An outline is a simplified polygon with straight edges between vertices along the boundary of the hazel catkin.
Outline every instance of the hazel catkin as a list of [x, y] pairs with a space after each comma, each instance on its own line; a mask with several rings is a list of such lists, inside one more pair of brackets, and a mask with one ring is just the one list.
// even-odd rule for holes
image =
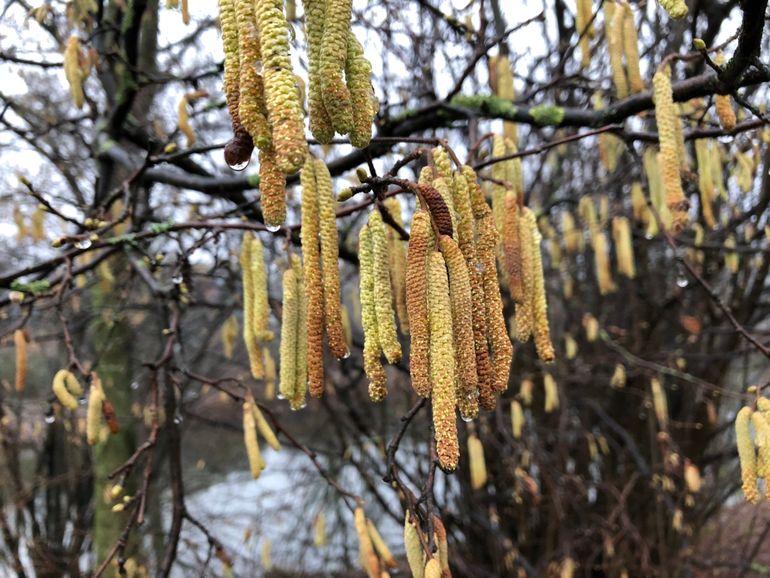
[[751, 503], [757, 503], [759, 499], [759, 494], [757, 488], [757, 459], [756, 450], [751, 437], [750, 428], [750, 423], [753, 412], [751, 408], [747, 407], [743, 407], [736, 415], [735, 424], [737, 447], [741, 469], [742, 481], [742, 490], [747, 501]]
[[533, 335], [538, 357], [546, 363], [552, 362], [555, 357], [554, 347], [551, 341], [550, 330], [547, 313], [547, 299], [545, 287], [545, 281], [540, 247], [541, 237], [533, 211], [526, 211], [525, 216], [527, 226], [531, 229], [532, 243], [532, 257], [533, 261], [532, 268], [533, 278], [532, 295]]
[[348, 52], [348, 39], [351, 32], [352, 0], [330, 0], [326, 4], [323, 33], [320, 51], [320, 62], [319, 75], [321, 79], [323, 102], [331, 120], [334, 128], [339, 134], [347, 134], [352, 130], [353, 116], [350, 92], [343, 79], [343, 74]]
[[423, 210], [417, 210], [413, 217], [410, 237], [408, 247], [406, 273], [406, 284], [409, 289], [406, 293], [406, 306], [409, 319], [410, 333], [410, 372], [412, 385], [416, 393], [422, 397], [430, 397], [429, 357], [430, 345], [430, 329], [428, 311], [427, 282], [427, 260], [431, 232], [429, 214]]
[[349, 134], [351, 144], [357, 148], [364, 148], [370, 143], [372, 131], [372, 122], [375, 112], [375, 99], [371, 82], [372, 67], [369, 61], [365, 58], [363, 48], [351, 31], [348, 36], [347, 47], [347, 56], [345, 70], [347, 85], [349, 91], [352, 110], [352, 121]]
[[390, 277], [389, 262], [389, 243], [386, 229], [379, 211], [374, 210], [369, 214], [369, 228], [371, 232], [374, 264], [374, 287], [375, 307], [380, 344], [383, 352], [389, 363], [396, 363], [401, 360], [402, 351], [397, 336], [393, 306], [392, 286]]
[[75, 396], [82, 394], [82, 388], [73, 374], [65, 369], [61, 369], [55, 375], [52, 384], [52, 390], [58, 401], [66, 408], [73, 411], [78, 408], [78, 402]]
[[320, 56], [323, 39], [326, 4], [326, 0], [303, 0], [305, 15], [305, 26], [307, 37], [308, 51], [309, 93], [308, 100], [310, 129], [314, 137], [322, 144], [328, 144], [334, 136], [334, 129], [323, 100]]
[[25, 390], [27, 371], [27, 340], [23, 329], [16, 329], [14, 333], [15, 361], [15, 391], [20, 392]]
[[382, 351], [378, 326], [374, 254], [372, 234], [369, 224], [364, 224], [359, 233], [359, 249], [361, 314], [364, 337], [364, 348], [363, 355], [365, 372], [370, 381], [369, 388], [369, 396], [374, 401], [382, 401], [387, 394], [386, 375], [380, 361], [380, 356]]
[[298, 302], [298, 287], [295, 273], [292, 268], [288, 268], [283, 275], [283, 310], [281, 324], [280, 363], [279, 391], [282, 397], [288, 400], [292, 400], [295, 392], [297, 376], [296, 372], [297, 358], [297, 340], [299, 307]]

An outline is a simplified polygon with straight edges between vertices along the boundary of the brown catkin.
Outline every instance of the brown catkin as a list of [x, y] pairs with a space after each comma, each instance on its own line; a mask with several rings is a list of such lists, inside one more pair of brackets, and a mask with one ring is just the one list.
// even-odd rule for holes
[[271, 229], [279, 226], [285, 221], [286, 213], [285, 193], [286, 179], [285, 175], [278, 167], [275, 156], [275, 151], [271, 148], [267, 148], [260, 151], [259, 157], [260, 161], [259, 176], [260, 201], [265, 225]]
[[433, 421], [439, 462], [442, 468], [450, 471], [456, 469], [459, 459], [459, 446], [456, 423], [455, 408], [456, 404], [455, 383], [456, 378], [451, 305], [446, 267], [442, 254], [434, 252], [429, 256], [428, 298], [430, 325], [430, 371], [432, 387]]
[[406, 284], [409, 289], [406, 295], [406, 306], [409, 318], [411, 344], [410, 349], [410, 372], [412, 385], [416, 393], [422, 397], [430, 397], [429, 357], [430, 345], [430, 330], [428, 310], [427, 261], [431, 233], [430, 216], [423, 210], [418, 210], [413, 217], [410, 237], [408, 247], [406, 271]]
[[[479, 239], [477, 248], [481, 270], [486, 308], [486, 323], [488, 336], [492, 351], [493, 379], [494, 390], [503, 391], [507, 388], [513, 352], [513, 347], [507, 333], [495, 261], [495, 249], [497, 242], [497, 234], [494, 227], [494, 216], [490, 213], [477, 222]], [[483, 409], [492, 410], [497, 403], [493, 391], [486, 391], [480, 382], [480, 404]]]
[[448, 268], [455, 355], [458, 381], [457, 401], [460, 411], [464, 418], [474, 418], [478, 413], [478, 380], [473, 329], [473, 309], [469, 274], [463, 254], [453, 239], [442, 235], [438, 241]]
[[737, 414], [735, 422], [735, 428], [738, 452], [741, 469], [743, 493], [747, 501], [751, 503], [757, 503], [759, 499], [759, 494], [757, 488], [757, 456], [755, 447], [751, 437], [750, 426], [751, 417], [753, 413], [752, 409], [748, 407], [743, 407]]
[[27, 370], [27, 341], [25, 333], [22, 329], [16, 329], [14, 333], [15, 359], [15, 390], [20, 393], [25, 389]]
[[340, 281], [338, 260], [339, 256], [339, 248], [336, 224], [336, 200], [333, 193], [331, 176], [325, 162], [318, 158], [314, 163], [318, 197], [320, 230], [320, 242], [323, 282], [325, 323], [329, 348], [332, 354], [338, 359], [346, 358], [350, 353], [345, 338], [341, 317]]
[[672, 214], [672, 225], [675, 233], [686, 227], [687, 219], [688, 203], [682, 190], [680, 168], [684, 161], [680, 152], [679, 140], [681, 136], [681, 125], [673, 101], [670, 66], [666, 65], [655, 73], [653, 80], [656, 120], [660, 142], [660, 158], [662, 181], [666, 197], [666, 205]]
[[450, 216], [453, 233], [451, 236], [454, 238], [454, 232], [456, 229], [456, 218], [453, 204], [453, 200], [450, 185], [450, 181], [443, 177], [438, 177], [432, 180], [432, 186], [440, 193], [441, 197], [446, 205], [448, 212]]
[[445, 235], [453, 237], [453, 222], [451, 214], [444, 199], [439, 191], [431, 185], [424, 183], [418, 183], [417, 188], [418, 192], [427, 205], [429, 211], [437, 231], [440, 235]]
[[[400, 329], [404, 335], [409, 335], [409, 326], [408, 313], [406, 307], [406, 254], [407, 244], [401, 238], [398, 232], [393, 227], [388, 227], [389, 255], [393, 296]], [[404, 224], [401, 214], [401, 205], [397, 197], [390, 197], [384, 203], [385, 207], [395, 222], [403, 228]]]
[[546, 363], [552, 362], [555, 357], [554, 347], [551, 341], [550, 330], [547, 313], [547, 298], [545, 288], [545, 281], [540, 247], [541, 237], [534, 213], [528, 210], [525, 214], [527, 226], [532, 230], [533, 276], [532, 298], [533, 330], [534, 340], [538, 356]]
[[382, 352], [378, 327], [375, 281], [375, 270], [373, 241], [370, 226], [367, 224], [362, 227], [359, 233], [359, 249], [361, 314], [364, 337], [364, 348], [363, 355], [365, 372], [370, 381], [368, 390], [370, 398], [374, 401], [381, 401], [387, 396], [386, 374], [380, 362], [380, 356]]
[[528, 208], [523, 207], [520, 214], [518, 227], [520, 240], [521, 266], [521, 277], [522, 293], [520, 301], [516, 303], [515, 314], [515, 336], [517, 340], [523, 343], [529, 340], [532, 334], [534, 323], [533, 298], [534, 294], [535, 272], [534, 268], [535, 264], [535, 245], [534, 232], [530, 223], [535, 219], [534, 215]]
[[307, 313], [307, 350], [309, 391], [312, 397], [320, 397], [324, 390], [323, 337], [324, 323], [324, 297], [319, 240], [320, 231], [318, 193], [313, 159], [308, 157], [300, 175], [302, 190], [301, 213], [301, 236], [303, 252], [304, 278]]
[[504, 212], [502, 224], [502, 247], [504, 256], [505, 274], [507, 278], [511, 298], [517, 303], [521, 303], [524, 299], [523, 288], [522, 254], [520, 240], [520, 225], [518, 199], [515, 192], [510, 190], [506, 193], [504, 205]]
[[389, 244], [387, 232], [379, 211], [375, 210], [369, 214], [369, 228], [371, 232], [374, 264], [374, 288], [375, 306], [380, 343], [383, 352], [389, 363], [396, 363], [400, 360], [402, 355], [400, 343], [398, 341], [393, 308], [393, 297], [389, 266]]

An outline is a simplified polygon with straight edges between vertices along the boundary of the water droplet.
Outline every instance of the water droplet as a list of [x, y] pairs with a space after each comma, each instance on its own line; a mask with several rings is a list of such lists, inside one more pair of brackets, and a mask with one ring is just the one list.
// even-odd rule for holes
[[229, 164], [229, 166], [232, 170], [237, 171], [242, 171], [247, 168], [249, 164], [249, 160], [247, 160], [240, 163]]
[[183, 418], [182, 415], [177, 413], [174, 417], [173, 419], [173, 423], [177, 425], [181, 424], [183, 422]]
[[301, 404], [297, 405], [291, 405], [292, 412], [293, 411], [298, 411], [304, 409], [307, 405], [307, 401], [303, 401]]
[[350, 350], [346, 350], [342, 357], [339, 359], [343, 359], [342, 360], [350, 358], [351, 354], [351, 352]]
[[473, 421], [473, 417], [469, 416], [466, 415], [461, 413], [461, 418], [464, 422], [468, 423]]
[[79, 240], [74, 243], [75, 247], [79, 249], [86, 249], [90, 248], [92, 243], [90, 239], [88, 238], [84, 238], [86, 239]]
[[171, 280], [175, 285], [180, 285], [183, 281], [183, 276], [180, 274], [173, 276]]
[[85, 405], [87, 401], [87, 397], [85, 395], [78, 397], [78, 402], [81, 406]]
[[650, 240], [654, 239], [654, 236], [652, 234], [648, 233], [647, 232], [644, 236], [646, 240], [650, 241]]
[[284, 394], [279, 391], [276, 395], [276, 398], [280, 400], [285, 400], [286, 398]]
[[130, 385], [130, 387], [132, 390], [136, 390], [138, 389], [140, 384], [139, 383], [138, 381], [132, 381]]
[[678, 287], [683, 288], [687, 287], [689, 284], [689, 282], [686, 277], [680, 275], [677, 279], [676, 283]]
[[55, 416], [52, 414], [46, 414], [44, 419], [47, 424], [51, 424], [55, 422]]
[[266, 224], [266, 229], [270, 232], [276, 232], [280, 230], [281, 226], [282, 225], [276, 225]]

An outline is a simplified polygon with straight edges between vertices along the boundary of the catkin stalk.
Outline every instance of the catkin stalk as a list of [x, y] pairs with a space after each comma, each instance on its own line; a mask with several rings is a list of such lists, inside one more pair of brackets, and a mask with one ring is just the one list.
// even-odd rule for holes
[[430, 329], [428, 312], [427, 259], [431, 232], [429, 214], [419, 209], [413, 216], [411, 232], [408, 247], [406, 273], [406, 284], [409, 289], [406, 294], [406, 306], [409, 319], [411, 346], [410, 344], [410, 372], [412, 385], [416, 393], [422, 397], [430, 397], [429, 357], [430, 345]]
[[430, 372], [432, 385], [433, 417], [438, 457], [441, 467], [450, 471], [456, 469], [459, 459], [459, 449], [456, 424], [455, 408], [456, 404], [455, 381], [456, 377], [451, 305], [445, 261], [442, 254], [433, 252], [429, 258], [428, 296], [430, 327]]

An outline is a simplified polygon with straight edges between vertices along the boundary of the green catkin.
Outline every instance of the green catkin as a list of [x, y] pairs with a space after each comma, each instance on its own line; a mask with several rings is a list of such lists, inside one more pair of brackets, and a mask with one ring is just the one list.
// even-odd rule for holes
[[381, 348], [377, 314], [377, 302], [375, 274], [375, 256], [373, 244], [373, 235], [370, 229], [370, 225], [364, 225], [359, 232], [359, 249], [361, 312], [364, 337], [364, 369], [370, 381], [368, 390], [370, 398], [374, 401], [382, 401], [387, 395], [387, 388], [385, 371], [380, 362]]
[[751, 503], [757, 503], [759, 499], [759, 493], [757, 487], [757, 453], [751, 437], [750, 428], [751, 417], [753, 413], [752, 409], [748, 407], [743, 407], [737, 414], [735, 422], [735, 428], [738, 452], [742, 478], [742, 490], [747, 501]]
[[445, 470], [455, 470], [459, 460], [459, 445], [457, 433], [455, 409], [456, 401], [455, 380], [456, 380], [451, 307], [447, 274], [445, 263], [442, 254], [434, 251], [429, 257], [429, 269], [428, 292], [430, 327], [430, 369], [432, 388], [433, 419], [439, 463]]
[[275, 152], [270, 148], [261, 149], [259, 156], [260, 160], [259, 177], [260, 201], [265, 225], [272, 228], [280, 226], [285, 221], [286, 213], [285, 193], [286, 179], [284, 174], [278, 167], [275, 157]]
[[308, 49], [309, 71], [309, 95], [308, 100], [310, 129], [314, 137], [322, 144], [328, 144], [334, 136], [334, 128], [323, 101], [320, 57], [324, 31], [324, 22], [326, 7], [326, 0], [303, 0]]
[[406, 306], [409, 319], [411, 343], [410, 348], [410, 368], [411, 382], [416, 393], [422, 397], [430, 397], [429, 361], [430, 339], [427, 292], [427, 259], [430, 241], [431, 229], [430, 218], [427, 212], [423, 210], [418, 210], [413, 217], [407, 255], [406, 284], [409, 288], [406, 297]]
[[253, 0], [235, 0], [235, 13], [238, 32], [239, 88], [240, 95], [238, 112], [241, 123], [253, 138], [255, 144], [261, 149], [269, 147], [271, 143], [270, 127], [266, 117], [267, 112], [264, 95], [264, 88], [262, 78], [257, 71], [257, 67], [261, 59], [260, 47], [256, 27], [256, 19]]
[[324, 320], [324, 297], [319, 240], [320, 233], [318, 195], [313, 158], [308, 157], [300, 176], [302, 188], [301, 215], [301, 236], [303, 251], [304, 278], [307, 312], [307, 349], [309, 390], [312, 397], [320, 397], [324, 390], [323, 342]]
[[278, 168], [286, 174], [292, 174], [302, 167], [308, 152], [304, 131], [303, 116], [289, 53], [289, 27], [282, 9], [282, 4], [277, 4], [271, 0], [256, 0], [255, 5], [263, 67], [265, 99], [269, 122], [272, 127], [272, 143], [275, 151]]
[[393, 306], [393, 297], [389, 266], [389, 245], [387, 232], [379, 211], [372, 211], [369, 216], [369, 227], [371, 232], [374, 262], [374, 290], [379, 340], [384, 354], [389, 363], [396, 363], [401, 360], [402, 351], [397, 336]]
[[336, 224], [336, 200], [333, 192], [331, 176], [325, 162], [318, 158], [314, 163], [318, 195], [320, 230], [320, 242], [323, 282], [325, 323], [329, 348], [332, 354], [338, 359], [345, 359], [350, 353], [345, 339], [340, 310], [341, 306], [339, 268], [338, 262], [339, 254], [339, 248]]
[[349, 136], [352, 145], [357, 148], [364, 148], [370, 143], [372, 131], [372, 120], [375, 114], [374, 105], [374, 96], [371, 81], [371, 65], [364, 55], [363, 48], [351, 31], [348, 36], [347, 49], [347, 58], [345, 70], [352, 109], [352, 123]]
[[347, 134], [351, 132], [353, 121], [353, 114], [350, 93], [343, 78], [343, 73], [347, 56], [347, 48], [348, 38], [351, 32], [352, 0], [331, 0], [326, 3], [323, 34], [320, 50], [320, 63], [319, 74], [321, 79], [323, 102], [330, 117], [335, 131], [341, 134]]
[[463, 165], [461, 171], [467, 182], [472, 211], [474, 217], [477, 221], [483, 219], [490, 210], [490, 209], [485, 199], [484, 194], [477, 180], [477, 176], [474, 170], [469, 165]]
[[305, 291], [304, 274], [302, 263], [297, 255], [291, 255], [291, 266], [294, 271], [297, 284], [298, 306], [297, 333], [297, 349], [296, 378], [294, 394], [290, 400], [291, 407], [295, 410], [302, 409], [306, 404], [306, 398], [308, 387], [308, 347], [307, 296]]
[[478, 381], [473, 330], [473, 310], [470, 280], [467, 266], [461, 250], [454, 240], [446, 236], [441, 236], [439, 241], [440, 248], [446, 262], [449, 274], [449, 282], [455, 354], [458, 380], [457, 403], [461, 413], [466, 418], [475, 418], [478, 413]]
[[[494, 218], [491, 212], [477, 222], [479, 239], [477, 249], [481, 268], [486, 310], [486, 323], [488, 336], [492, 352], [493, 380], [494, 390], [501, 391], [507, 389], [513, 352], [513, 347], [507, 333], [495, 260], [495, 248], [497, 244], [497, 235], [494, 225]], [[494, 409], [496, 402], [493, 391], [486, 391], [480, 382], [480, 404], [483, 409], [489, 410]]]
[[684, 0], [659, 0], [660, 5], [664, 8], [671, 18], [679, 19], [685, 16], [688, 12], [688, 8]]
[[298, 286], [295, 272], [292, 267], [283, 273], [283, 311], [281, 324], [280, 361], [280, 377], [279, 390], [282, 397], [290, 401], [294, 398], [297, 382], [297, 362], [298, 350], [297, 346], [299, 311], [299, 301]]

